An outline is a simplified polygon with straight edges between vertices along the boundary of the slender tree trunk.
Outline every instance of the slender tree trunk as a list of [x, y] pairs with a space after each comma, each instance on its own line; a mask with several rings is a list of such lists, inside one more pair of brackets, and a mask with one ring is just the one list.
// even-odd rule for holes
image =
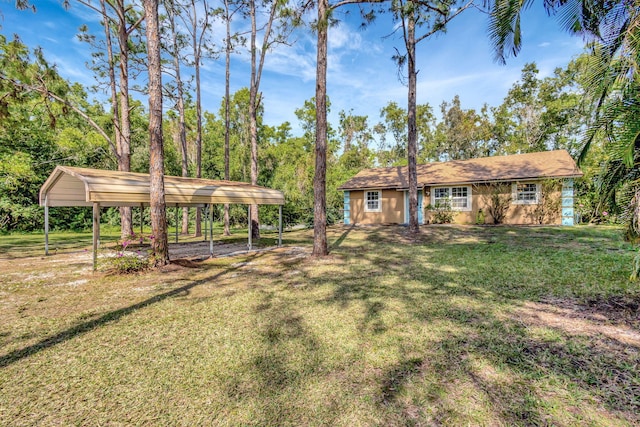
[[[181, 130], [180, 118], [178, 118], [178, 122], [176, 125], [174, 121], [175, 130], [172, 133], [173, 141], [176, 146], [180, 147], [181, 152], [185, 153], [186, 149], [186, 135]], [[189, 217], [189, 212], [188, 207], [183, 207], [182, 211], [181, 234], [188, 234]], [[183, 177], [188, 177], [188, 167], [186, 155], [182, 155], [181, 169], [181, 173]]]
[[[172, 9], [168, 7], [168, 16], [171, 29], [173, 57], [177, 95], [177, 100], [176, 104], [178, 111], [178, 125], [177, 134], [181, 151], [181, 175], [188, 178], [188, 157], [186, 133], [184, 94], [184, 87], [181, 79], [180, 52], [178, 41], [178, 37], [175, 25], [175, 20], [176, 10]], [[189, 220], [189, 211], [188, 207], [183, 207], [182, 212], [182, 219], [181, 234], [188, 234]]]
[[416, 47], [415, 30], [415, 16], [416, 12], [413, 7], [408, 15], [407, 37], [408, 69], [408, 147], [409, 201], [409, 232], [413, 234], [419, 233], [418, 215], [417, 208], [417, 171], [416, 160], [417, 148], [416, 103], [416, 81], [415, 58]]
[[317, 58], [316, 95], [316, 132], [315, 155], [315, 173], [313, 182], [314, 194], [314, 234], [313, 257], [324, 256], [328, 254], [328, 247], [326, 233], [326, 167], [327, 145], [327, 121], [326, 98], [327, 49], [328, 17], [328, 0], [318, 0]]
[[[200, 80], [200, 70], [199, 65], [196, 65], [195, 73], [196, 83], [196, 104], [197, 124], [196, 147], [196, 178], [202, 178], [202, 108], [201, 103]], [[202, 208], [198, 207], [196, 209], [196, 214], [195, 237], [198, 237], [202, 235], [201, 223], [202, 217]], [[197, 58], [197, 63], [200, 61]]]
[[[230, 123], [230, 59], [232, 47], [231, 44], [231, 32], [229, 8], [229, 4], [228, 0], [225, 0], [226, 28], [225, 65], [225, 120], [224, 163], [224, 180], [230, 180], [230, 133], [229, 129]], [[230, 236], [230, 220], [229, 203], [224, 204], [224, 236]]]
[[[250, 139], [251, 155], [250, 176], [251, 184], [257, 185], [258, 173], [258, 154], [257, 131], [257, 90], [258, 90], [256, 78], [256, 53], [257, 49], [256, 44], [256, 37], [257, 33], [255, 0], [250, 0], [251, 30], [250, 44], [251, 54], [251, 60], [249, 112], [249, 125]], [[252, 238], [256, 240], [260, 238], [258, 210], [258, 205], [252, 204], [250, 208]]]
[[109, 85], [111, 94], [112, 122], [114, 128], [114, 132], [116, 151], [115, 155], [118, 163], [122, 152], [122, 139], [120, 127], [120, 119], [117, 88], [115, 72], [115, 67], [112, 42], [111, 37], [111, 32], [106, 7], [105, 0], [101, 0], [100, 2], [103, 19], [103, 25], [105, 33], [105, 41], [107, 53]]
[[[105, 34], [105, 41], [107, 53], [109, 83], [111, 94], [111, 104], [113, 112], [113, 122], [115, 130], [115, 147], [118, 171], [130, 172], [130, 143], [131, 139], [128, 82], [129, 37], [131, 31], [139, 25], [141, 20], [130, 24], [128, 13], [129, 6], [125, 4], [124, 0], [100, 0], [100, 8], [92, 6], [90, 1], [77, 0], [82, 4], [102, 14]], [[126, 240], [133, 232], [132, 212], [130, 207], [119, 207], [121, 222], [121, 237]], [[111, 31], [114, 26], [117, 37], [120, 75], [118, 84], [115, 70], [115, 58], [111, 36]], [[113, 11], [115, 15], [112, 19], [107, 11], [107, 4]], [[119, 94], [116, 87], [119, 86]]]
[[[257, 116], [260, 103], [260, 96], [259, 87], [266, 54], [269, 46], [273, 24], [276, 18], [279, 3], [276, 1], [272, 1], [270, 15], [265, 27], [263, 40], [260, 55], [260, 62], [256, 70], [256, 19], [255, 0], [251, 0], [252, 29], [251, 50], [252, 51], [250, 99], [250, 121], [251, 143], [251, 183], [257, 186], [259, 173], [258, 166], [258, 143]], [[255, 240], [260, 239], [258, 205], [251, 205], [252, 229], [252, 235]]]
[[[118, 42], [119, 46], [120, 90], [120, 111], [121, 152], [118, 161], [118, 171], [130, 172], [130, 143], [131, 137], [130, 120], [128, 75], [129, 71], [128, 66], [129, 49], [128, 45], [129, 39], [126, 16], [126, 7], [123, 0], [117, 0], [114, 5], [118, 18]], [[133, 234], [132, 211], [130, 207], [120, 207], [121, 221], [121, 237], [124, 239]]]
[[[113, 119], [115, 131], [115, 141], [117, 154], [118, 170], [126, 172], [130, 171], [130, 129], [128, 89], [128, 45], [129, 35], [127, 30], [126, 11], [123, 0], [118, 0], [109, 4], [116, 13], [118, 22], [117, 29], [117, 36], [119, 51], [119, 66], [120, 74], [118, 95], [116, 87], [115, 63], [111, 38], [111, 23], [107, 13], [105, 0], [100, 0], [100, 6], [104, 19], [103, 23], [104, 27], [107, 52], [108, 70], [111, 93], [111, 101], [113, 112]], [[126, 239], [133, 233], [132, 214], [130, 207], [119, 207], [121, 222], [121, 238]], [[120, 101], [118, 106], [118, 96]]]
[[[197, 127], [196, 138], [196, 178], [202, 178], [202, 113], [201, 90], [200, 67], [200, 63], [202, 55], [201, 47], [198, 41], [197, 33], [198, 25], [196, 1], [192, 0], [193, 21], [192, 22], [192, 39], [194, 54], [194, 61], [196, 89], [196, 123]], [[201, 224], [202, 210], [199, 206], [196, 210], [196, 217], [195, 236], [198, 237], [202, 235]], [[205, 16], [205, 32], [208, 25], [208, 16]], [[208, 7], [205, 7], [205, 14], [207, 13]]]
[[164, 164], [162, 121], [162, 92], [160, 52], [160, 41], [158, 24], [158, 0], [143, 0], [146, 18], [146, 28], [149, 80], [149, 123], [150, 145], [150, 208], [153, 239], [152, 248], [156, 267], [168, 264], [169, 259], [164, 181]]

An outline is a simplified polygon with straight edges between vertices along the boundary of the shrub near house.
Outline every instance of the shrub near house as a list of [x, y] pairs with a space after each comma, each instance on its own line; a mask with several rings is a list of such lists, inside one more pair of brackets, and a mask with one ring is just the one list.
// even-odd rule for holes
[[[445, 206], [452, 212], [451, 222], [472, 224], [482, 217], [486, 223], [526, 224], [552, 224], [573, 225], [573, 179], [583, 175], [568, 152], [564, 150], [551, 151], [505, 156], [500, 156], [418, 165], [418, 202], [419, 222], [423, 224], [432, 222], [443, 215], [437, 210]], [[408, 222], [408, 185], [407, 166], [403, 167], [379, 168], [363, 170], [338, 188], [344, 192], [344, 224], [400, 224]]]

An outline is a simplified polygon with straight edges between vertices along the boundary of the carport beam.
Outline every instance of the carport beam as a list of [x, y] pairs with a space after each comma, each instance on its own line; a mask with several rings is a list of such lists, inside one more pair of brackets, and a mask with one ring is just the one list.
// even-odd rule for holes
[[283, 208], [282, 205], [279, 205], [279, 217], [278, 236], [278, 247], [281, 247], [282, 245], [282, 212]]

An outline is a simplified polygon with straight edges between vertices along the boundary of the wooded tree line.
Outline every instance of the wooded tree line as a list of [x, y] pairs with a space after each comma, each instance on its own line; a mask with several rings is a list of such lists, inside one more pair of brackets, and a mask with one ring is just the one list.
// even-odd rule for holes
[[[377, 13], [384, 13], [382, 2], [318, 2], [318, 18], [311, 24], [318, 37], [318, 93], [295, 111], [304, 135], [293, 136], [289, 122], [276, 126], [263, 125], [260, 74], [271, 45], [286, 42], [292, 28], [300, 24], [305, 8], [284, 2], [224, 2], [216, 5], [188, 0], [157, 2], [149, 0], [143, 5], [162, 13], [157, 53], [162, 55], [164, 107], [162, 119], [164, 170], [166, 174], [240, 180], [282, 189], [286, 196], [285, 219], [290, 223], [313, 223], [319, 236], [327, 222], [338, 219], [342, 201], [336, 187], [364, 167], [409, 164], [410, 174], [415, 163], [565, 148], [577, 157], [588, 147], [592, 157], [585, 157], [589, 177], [603, 177], [581, 183], [582, 196], [589, 202], [585, 215], [595, 217], [604, 209], [623, 211], [628, 205], [619, 203], [622, 185], [626, 194], [636, 194], [630, 176], [634, 176], [637, 141], [637, 102], [638, 14], [635, 0], [617, 2], [613, 21], [610, 7], [565, 18], [574, 32], [591, 35], [588, 52], [550, 77], [540, 78], [535, 64], [528, 64], [500, 107], [485, 106], [479, 111], [464, 108], [459, 97], [441, 103], [438, 116], [430, 105], [415, 104], [415, 45], [444, 27], [472, 3], [391, 2], [390, 9], [403, 29], [406, 52], [397, 56], [398, 66], [408, 69], [408, 109], [390, 101], [376, 118], [357, 115], [353, 110], [339, 112], [339, 123], [327, 124], [326, 68], [326, 32], [330, 30], [332, 9], [353, 3], [374, 4], [370, 10], [361, 9], [364, 21], [372, 22]], [[0, 230], [38, 229], [42, 220], [37, 203], [37, 190], [56, 163], [148, 172], [153, 151], [149, 143], [150, 112], [130, 93], [133, 89], [149, 94], [150, 88], [137, 86], [137, 76], [150, 66], [147, 14], [140, 4], [114, 0], [102, 0], [98, 3], [79, 0], [67, 6], [91, 8], [102, 17], [104, 34], [93, 34], [84, 26], [78, 35], [93, 50], [93, 71], [111, 100], [108, 106], [93, 100], [84, 87], [61, 78], [39, 49], [31, 50], [17, 39], [0, 38], [2, 56], [0, 82]], [[199, 74], [203, 60], [224, 54], [227, 71], [227, 91], [218, 112], [202, 112]], [[504, 49], [519, 50], [519, 11], [496, 0], [489, 8], [494, 24], [490, 33], [500, 58], [505, 58]], [[228, 88], [230, 59], [245, 48], [251, 57], [251, 73], [247, 88], [230, 95]], [[78, 209], [60, 209], [51, 222], [56, 226], [82, 227], [90, 214]], [[246, 211], [232, 207], [221, 214], [227, 224], [245, 220]], [[120, 213], [123, 236], [132, 231], [131, 210], [123, 208]], [[210, 29], [216, 19], [227, 28], [223, 40], [214, 40]], [[248, 19], [251, 28], [241, 33], [232, 33], [233, 19]], [[319, 255], [327, 251], [326, 240], [318, 239], [313, 252]], [[259, 223], [258, 209], [252, 209], [253, 222]], [[263, 216], [268, 222], [274, 215], [265, 209]], [[187, 68], [194, 81], [185, 78]]]
[[[502, 104], [497, 107], [484, 106], [481, 111], [464, 108], [459, 97], [441, 103], [439, 117], [429, 104], [418, 105], [418, 163], [566, 148], [575, 155], [579, 154], [579, 128], [586, 124], [581, 109], [580, 65], [585, 60], [581, 57], [550, 77], [540, 78], [535, 64], [528, 64], [523, 70], [521, 79], [513, 86]], [[43, 221], [41, 210], [37, 205], [37, 190], [56, 164], [114, 169], [118, 160], [106, 139], [80, 116], [60, 103], [48, 103], [40, 92], [24, 93], [5, 107], [12, 111], [3, 117], [2, 148], [2, 225], [4, 231], [40, 229]], [[365, 167], [407, 165], [407, 110], [390, 101], [375, 118], [359, 115], [352, 111], [339, 111], [339, 123], [328, 125], [328, 214], [330, 222], [339, 220], [343, 197], [335, 188]], [[257, 110], [258, 184], [280, 189], [286, 194], [285, 219], [288, 224], [313, 223], [313, 153], [315, 133], [315, 100], [308, 100], [295, 111], [304, 134], [292, 136], [292, 124], [285, 122], [278, 126], [265, 125], [262, 121], [263, 107]], [[225, 101], [221, 98], [219, 111], [204, 112], [202, 122], [201, 176], [213, 179], [229, 179], [247, 182], [251, 181], [250, 90], [245, 88], [231, 94], [229, 105], [229, 172], [225, 174]], [[37, 51], [31, 52], [18, 40], [7, 40], [2, 36], [3, 69], [25, 73], [21, 81], [28, 78], [26, 68], [48, 80], [47, 85], [74, 100], [109, 133], [113, 135], [112, 114], [99, 103], [89, 101], [87, 92], [80, 86], [62, 79]], [[165, 152], [164, 163], [166, 175], [197, 176], [198, 124], [196, 107], [191, 99], [185, 99], [182, 116], [171, 108], [164, 116]], [[130, 171], [147, 173], [149, 168], [148, 113], [140, 102], [130, 99]], [[56, 227], [80, 228], [90, 226], [90, 217], [84, 209], [56, 209], [51, 222]], [[231, 210], [231, 224], [246, 224], [246, 210], [239, 206]], [[265, 206], [265, 220], [273, 225], [275, 217]], [[118, 222], [112, 214], [105, 217]]]

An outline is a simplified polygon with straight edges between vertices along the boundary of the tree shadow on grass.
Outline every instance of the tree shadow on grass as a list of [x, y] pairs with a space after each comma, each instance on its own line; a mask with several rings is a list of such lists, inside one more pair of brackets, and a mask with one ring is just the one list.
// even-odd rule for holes
[[339, 238], [334, 241], [331, 245], [330, 249], [333, 250], [337, 249], [354, 229], [356, 225], [351, 225], [341, 234]]
[[[439, 231], [438, 241], [451, 240], [446, 246], [425, 241], [407, 242], [400, 229], [372, 229], [360, 244], [359, 264], [347, 262], [353, 252], [345, 253], [348, 269], [334, 285], [332, 294], [319, 302], [344, 306], [360, 302], [364, 309], [361, 322], [365, 325], [381, 322], [381, 315], [391, 306], [412, 320], [404, 320], [427, 329], [438, 324], [450, 325], [437, 341], [419, 342], [406, 337], [406, 332], [397, 337], [400, 360], [387, 366], [380, 377], [377, 401], [388, 425], [462, 422], [513, 425], [543, 425], [603, 421], [636, 423], [640, 421], [640, 353], [636, 346], [606, 339], [590, 334], [569, 333], [553, 325], [529, 325], [522, 319], [503, 315], [526, 302], [544, 296], [548, 289], [529, 277], [508, 277], [513, 271], [500, 271], [500, 263], [517, 254], [527, 254], [526, 235], [515, 229], [498, 230], [489, 236], [473, 236], [472, 243], [456, 229]], [[554, 241], [549, 233], [533, 246], [532, 261], [539, 260], [541, 270], [554, 268], [546, 264], [547, 254], [557, 242], [568, 239], [562, 234]], [[489, 265], [475, 265], [455, 258], [484, 252], [488, 242], [496, 245], [487, 247], [494, 252], [496, 269]], [[399, 245], [410, 245], [416, 253], [423, 244], [428, 244], [427, 264], [411, 256]], [[375, 339], [376, 328], [360, 328], [364, 339]], [[478, 405], [479, 418], [469, 418], [466, 405]], [[453, 254], [448, 253], [453, 244], [459, 250]], [[381, 331], [392, 335], [396, 332], [390, 328]], [[476, 396], [478, 400], [467, 397], [465, 393]]]
[[279, 293], [269, 288], [262, 291], [261, 301], [254, 307], [255, 335], [258, 341], [252, 348], [243, 370], [234, 373], [227, 383], [225, 390], [226, 396], [246, 408], [256, 425], [284, 425], [307, 424], [306, 420], [311, 419], [324, 409], [318, 407], [309, 412], [310, 404], [304, 397], [305, 388], [318, 377], [327, 373], [323, 367], [326, 356], [319, 342], [305, 322], [305, 317], [297, 312], [295, 300], [282, 297]]
[[412, 358], [404, 359], [387, 370], [383, 377], [383, 379], [380, 390], [379, 403], [386, 406], [392, 404], [397, 398], [398, 394], [403, 386], [408, 377], [419, 374], [424, 361], [423, 359], [415, 357]]
[[[163, 301], [169, 298], [187, 295], [195, 287], [218, 279], [242, 267], [242, 265], [230, 266], [222, 271], [212, 276], [208, 276], [200, 280], [190, 282], [185, 285], [152, 297], [136, 304], [109, 312], [98, 317], [67, 329], [56, 334], [45, 338], [34, 344], [11, 352], [0, 357], [0, 368], [8, 366], [25, 358], [33, 355], [67, 341], [98, 328], [117, 321], [139, 310], [149, 306]], [[248, 259], [252, 260], [264, 255], [264, 253], [249, 254]]]
[[457, 423], [474, 424], [474, 417], [468, 415], [475, 410], [481, 414], [478, 423], [506, 425], [553, 425], [582, 422], [636, 423], [640, 421], [640, 356], [636, 348], [625, 345], [597, 342], [587, 337], [563, 335], [557, 340], [546, 340], [532, 335], [526, 326], [512, 320], [499, 319], [484, 312], [472, 322], [464, 322], [460, 328], [452, 328], [450, 335], [433, 344], [403, 355], [400, 361], [385, 370], [380, 385], [378, 403], [387, 413], [387, 424], [405, 423], [414, 418], [417, 425], [424, 423]]

